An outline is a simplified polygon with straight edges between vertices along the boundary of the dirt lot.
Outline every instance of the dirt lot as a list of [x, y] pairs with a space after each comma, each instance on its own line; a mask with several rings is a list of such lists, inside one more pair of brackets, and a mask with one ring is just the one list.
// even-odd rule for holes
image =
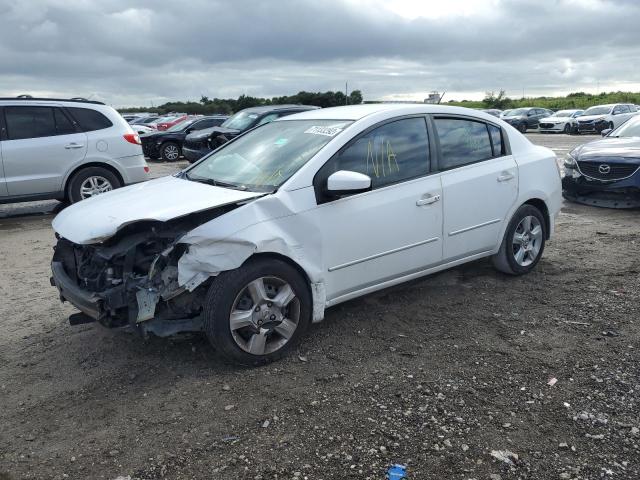
[[[640, 212], [596, 209], [566, 203], [556, 233], [535, 273], [513, 279], [496, 273], [484, 260], [343, 304], [328, 311], [326, 321], [314, 327], [299, 351], [271, 366], [255, 369], [233, 368], [220, 363], [202, 338], [149, 341], [94, 325], [70, 327], [65, 317], [74, 310], [59, 303], [55, 290], [49, 286], [49, 263], [53, 243], [51, 203], [0, 208], [0, 315], [3, 333], [0, 339], [0, 470], [1, 479], [114, 479], [120, 476], [144, 479], [381, 479], [391, 463], [405, 463], [411, 479], [553, 479], [640, 478]], [[531, 134], [532, 141], [553, 147], [559, 155], [588, 138]]]

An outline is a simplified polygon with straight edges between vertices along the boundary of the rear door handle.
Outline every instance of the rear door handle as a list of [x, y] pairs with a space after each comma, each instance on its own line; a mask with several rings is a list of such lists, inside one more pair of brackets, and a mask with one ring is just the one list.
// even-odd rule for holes
[[416, 203], [417, 206], [422, 206], [432, 204], [440, 200], [440, 196], [441, 195], [437, 194], [436, 195], [432, 195], [419, 199]]
[[77, 149], [85, 147], [83, 146], [85, 145], [74, 143], [70, 143], [65, 146], [65, 149]]
[[502, 172], [501, 174], [497, 179], [498, 182], [503, 182], [508, 181], [516, 177], [512, 174], [508, 172]]

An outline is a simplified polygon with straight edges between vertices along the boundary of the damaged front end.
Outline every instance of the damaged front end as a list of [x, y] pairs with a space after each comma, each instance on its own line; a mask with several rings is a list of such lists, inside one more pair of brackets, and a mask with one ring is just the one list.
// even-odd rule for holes
[[191, 291], [178, 285], [178, 261], [190, 246], [178, 242], [183, 235], [196, 227], [233, 209], [237, 205], [228, 205], [164, 222], [156, 221], [139, 221], [123, 227], [112, 237], [100, 244], [80, 245], [59, 236], [52, 262], [52, 285], [57, 287], [62, 301], [69, 301], [83, 313], [70, 316], [70, 323], [75, 324], [96, 321], [109, 328], [132, 326], [144, 334], [153, 333], [158, 336], [168, 336], [180, 332], [202, 330], [201, 314], [203, 301], [208, 282], [204, 282]]

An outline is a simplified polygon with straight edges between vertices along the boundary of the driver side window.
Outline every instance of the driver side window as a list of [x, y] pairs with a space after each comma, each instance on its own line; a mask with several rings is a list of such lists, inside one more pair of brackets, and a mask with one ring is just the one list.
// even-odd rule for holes
[[420, 117], [399, 120], [382, 125], [362, 135], [344, 149], [336, 154], [323, 168], [323, 178], [328, 178], [332, 173], [342, 170], [354, 171], [368, 175], [372, 181], [372, 189], [378, 188], [425, 175], [429, 172], [429, 143], [425, 119]]

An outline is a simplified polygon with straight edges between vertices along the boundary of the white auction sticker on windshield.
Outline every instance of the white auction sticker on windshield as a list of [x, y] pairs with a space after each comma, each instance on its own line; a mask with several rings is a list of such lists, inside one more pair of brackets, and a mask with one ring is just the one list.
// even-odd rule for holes
[[336, 135], [342, 131], [342, 128], [334, 127], [312, 126], [303, 133], [311, 134], [328, 136], [332, 137]]

